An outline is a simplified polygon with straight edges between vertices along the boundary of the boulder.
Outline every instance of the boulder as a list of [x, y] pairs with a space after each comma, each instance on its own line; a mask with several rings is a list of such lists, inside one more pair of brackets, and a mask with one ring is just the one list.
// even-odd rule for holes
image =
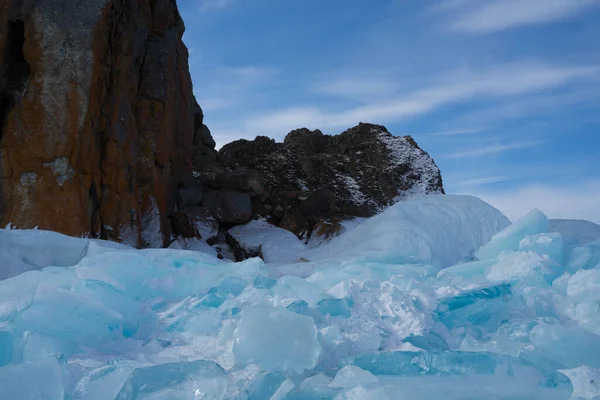
[[169, 217], [171, 221], [172, 233], [175, 237], [190, 238], [201, 238], [193, 223], [190, 219], [185, 213], [179, 211], [171, 214]]
[[265, 202], [275, 208], [296, 207], [307, 194], [325, 187], [334, 193], [337, 207], [344, 213], [359, 216], [372, 216], [400, 199], [413, 194], [444, 193], [440, 171], [431, 157], [417, 145], [411, 136], [394, 136], [383, 126], [362, 123], [336, 136], [325, 135], [319, 130], [298, 129], [289, 133], [282, 144], [261, 135], [252, 141], [238, 140], [222, 147], [219, 151], [219, 159], [224, 168], [232, 170], [239, 169], [255, 170], [259, 172], [271, 193]]
[[204, 195], [204, 191], [201, 186], [193, 186], [191, 187], [183, 187], [178, 190], [178, 194], [177, 203], [179, 209], [202, 206], [202, 202]]
[[250, 196], [247, 194], [231, 191], [212, 191], [205, 194], [203, 201], [203, 206], [209, 210], [215, 219], [221, 223], [228, 224], [241, 224], [249, 222], [252, 217], [252, 204]]
[[308, 236], [310, 226], [302, 212], [298, 208], [294, 208], [291, 212], [286, 213], [282, 218], [278, 226], [291, 232], [295, 234], [301, 239], [303, 239]]
[[337, 210], [335, 193], [331, 190], [326, 188], [322, 188], [315, 191], [304, 201], [300, 204], [299, 208], [310, 225], [315, 224], [321, 218], [335, 214]]
[[84, 0], [76, 1], [54, 0], [5, 0], [0, 7], [0, 226], [11, 222], [15, 227], [48, 229], [74, 236], [91, 236], [120, 241], [138, 247], [167, 245], [169, 240], [171, 224], [168, 217], [175, 205], [178, 184], [202, 165], [216, 163], [217, 155], [210, 133], [203, 123], [203, 112], [194, 99], [188, 64], [188, 52], [182, 40], [184, 25], [174, 0], [128, 1]]
[[230, 251], [233, 253], [235, 261], [240, 262], [252, 258], [258, 257], [263, 258], [261, 249], [260, 245], [257, 249], [251, 249], [245, 248], [238, 242], [234, 236], [229, 233], [226, 233], [226, 243], [229, 247]]
[[237, 170], [227, 172], [220, 181], [221, 189], [231, 190], [246, 193], [250, 196], [260, 198], [263, 200], [266, 198], [267, 193], [263, 179], [259, 172], [255, 170]]
[[217, 236], [219, 232], [219, 222], [213, 217], [211, 212], [206, 207], [192, 207], [180, 210], [179, 213], [185, 215], [194, 228], [197, 233], [197, 237], [207, 241]]

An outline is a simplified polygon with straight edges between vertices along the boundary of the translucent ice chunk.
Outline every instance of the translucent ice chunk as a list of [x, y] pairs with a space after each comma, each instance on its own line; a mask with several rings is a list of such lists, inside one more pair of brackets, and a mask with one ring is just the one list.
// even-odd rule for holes
[[451, 329], [457, 327], [463, 327], [473, 325], [484, 327], [489, 331], [493, 331], [506, 320], [510, 317], [513, 310], [509, 307], [509, 303], [512, 297], [512, 289], [511, 285], [505, 284], [495, 286], [471, 290], [452, 297], [440, 300], [434, 314], [435, 318]]
[[480, 260], [496, 258], [502, 251], [518, 251], [521, 240], [528, 236], [544, 233], [548, 231], [548, 219], [543, 213], [536, 209], [492, 237], [490, 242], [481, 247], [475, 254]]
[[144, 363], [138, 361], [120, 360], [116, 360], [108, 364], [98, 368], [94, 368], [89, 371], [77, 382], [74, 392], [72, 396], [73, 400], [95, 400], [114, 399], [117, 395], [124, 384], [135, 369], [146, 366]]
[[319, 301], [325, 297], [323, 291], [316, 285], [304, 279], [292, 276], [283, 276], [271, 290], [275, 300], [275, 305], [281, 305], [286, 306], [296, 300], [302, 300], [306, 302], [311, 306], [316, 306]]
[[583, 366], [577, 368], [560, 371], [570, 378], [573, 386], [573, 391], [572, 398], [586, 400], [596, 400], [600, 398], [600, 370]]
[[0, 367], [7, 364], [12, 360], [14, 347], [14, 338], [12, 330], [8, 325], [2, 325], [0, 322]]
[[562, 273], [562, 268], [553, 260], [533, 252], [519, 252], [500, 255], [497, 260], [487, 271], [487, 278], [493, 282], [509, 282], [523, 278], [528, 277], [536, 276], [544, 278], [548, 282], [550, 282]]
[[305, 369], [309, 369], [314, 367], [321, 352], [321, 348], [317, 339], [317, 329], [312, 318], [296, 314], [285, 309], [266, 306], [255, 306], [242, 309], [241, 319], [235, 333], [234, 350], [236, 361], [244, 363], [255, 363], [268, 370], [279, 368], [284, 370], [288, 369], [300, 372]]
[[600, 268], [594, 268], [596, 269], [584, 270], [580, 270], [571, 277], [569, 278], [567, 286], [567, 295], [572, 298], [587, 301], [600, 301]]
[[437, 275], [438, 278], [448, 279], [461, 278], [472, 278], [485, 273], [486, 269], [490, 267], [494, 264], [495, 260], [486, 260], [482, 261], [476, 261], [464, 263], [457, 264], [453, 266], [440, 270]]
[[319, 311], [323, 314], [328, 315], [335, 317], [342, 317], [347, 318], [351, 316], [351, 303], [349, 303], [347, 299], [325, 299], [318, 302], [318, 307]]
[[63, 356], [69, 356], [80, 351], [79, 345], [71, 341], [63, 339], [32, 332], [25, 332], [22, 343], [22, 355], [23, 361], [37, 361], [46, 359], [50, 356], [58, 357]]
[[247, 390], [248, 393], [247, 400], [281, 400], [289, 392], [294, 388], [294, 384], [292, 382], [283, 372], [276, 370], [265, 374], [261, 374], [251, 382]]
[[362, 369], [353, 365], [349, 365], [342, 368], [336, 375], [330, 386], [334, 387], [343, 388], [352, 388], [358, 386], [363, 386], [371, 384], [378, 382], [378, 378], [369, 372]]
[[509, 295], [512, 293], [512, 284], [501, 284], [497, 285], [475, 289], [463, 292], [455, 296], [444, 298], [439, 300], [438, 304], [437, 313], [443, 313], [453, 311], [476, 303], [481, 300], [487, 300]]
[[542, 255], [546, 255], [557, 262], [562, 264], [564, 257], [564, 242], [561, 234], [556, 232], [552, 233], [544, 233], [526, 237], [522, 239], [519, 245], [519, 251], [532, 252]]
[[227, 385], [226, 372], [217, 364], [211, 361], [200, 360], [196, 361], [166, 364], [136, 369], [129, 377], [114, 400], [140, 400], [144, 399], [161, 400], [170, 400], [223, 399]]
[[[362, 386], [358, 386], [341, 393], [335, 397], [335, 400], [386, 400], [391, 399], [386, 393], [385, 389], [380, 387], [370, 388], [366, 388]], [[397, 398], [397, 392], [396, 395], [392, 398]]]
[[20, 317], [14, 324], [24, 331], [32, 331], [88, 345], [99, 345], [122, 335], [122, 325], [123, 321], [121, 315], [105, 307], [95, 299], [51, 286], [38, 285], [32, 305], [22, 313]]
[[549, 388], [567, 393], [571, 392], [571, 384], [569, 379], [561, 373], [543, 365], [537, 365], [527, 361], [503, 355], [487, 353], [453, 352], [427, 353], [405, 352], [393, 352], [362, 355], [344, 361], [351, 365], [355, 365], [372, 373], [377, 376], [384, 375], [419, 376], [427, 375], [448, 376], [468, 376], [503, 375], [507, 377], [526, 377], [531, 383], [540, 387]]
[[471, 336], [466, 336], [463, 340], [460, 347], [460, 351], [479, 352], [485, 352], [509, 355], [513, 357], [517, 357], [523, 349], [525, 345], [520, 342], [503, 336], [495, 337], [489, 340], [483, 341], [479, 341]]
[[433, 331], [427, 331], [422, 335], [411, 335], [402, 341], [409, 343], [418, 348], [428, 351], [444, 351], [450, 349], [448, 344], [442, 336], [437, 333]]
[[537, 324], [532, 330], [530, 334], [530, 341], [535, 347], [534, 353], [536, 352], [545, 358], [559, 363], [566, 368], [574, 368], [583, 365], [600, 368], [600, 354], [598, 350], [600, 347], [600, 336], [587, 332], [575, 327], [569, 327], [558, 325]]
[[49, 358], [42, 361], [6, 366], [0, 368], [0, 399], [13, 400], [21, 399], [34, 400], [55, 400], [64, 398], [64, 391], [61, 366], [56, 358]]

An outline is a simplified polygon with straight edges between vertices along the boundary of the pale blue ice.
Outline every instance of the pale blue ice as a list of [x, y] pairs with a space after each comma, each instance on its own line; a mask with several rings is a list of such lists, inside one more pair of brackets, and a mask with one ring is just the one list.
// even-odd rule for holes
[[[134, 250], [120, 245], [38, 231], [0, 230], [0, 296], [0, 399], [96, 400], [267, 399], [276, 400], [329, 399], [597, 399], [600, 392], [600, 240], [574, 241], [571, 223], [568, 240], [549, 228], [547, 216], [536, 210], [512, 224], [501, 213], [479, 199], [465, 196], [430, 196], [403, 201], [325, 244], [303, 248], [289, 243], [273, 250], [267, 264], [258, 258], [236, 263], [219, 260], [212, 254], [180, 250]], [[269, 232], [269, 246], [278, 246]], [[257, 240], [248, 227], [247, 239]]]

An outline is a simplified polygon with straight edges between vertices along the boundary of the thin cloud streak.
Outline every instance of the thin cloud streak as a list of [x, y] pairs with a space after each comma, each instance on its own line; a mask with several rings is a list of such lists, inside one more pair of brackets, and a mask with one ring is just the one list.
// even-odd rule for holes
[[450, 186], [450, 187], [454, 186], [459, 187], [469, 187], [485, 185], [496, 183], [505, 182], [509, 181], [513, 178], [506, 176], [492, 176], [490, 177], [486, 177], [473, 179], [462, 181]]
[[474, 157], [478, 157], [492, 154], [496, 154], [508, 151], [532, 147], [545, 143], [544, 141], [532, 141], [534, 142], [512, 143], [513, 144], [500, 145], [496, 144], [478, 148], [442, 155], [439, 157], [453, 159]]
[[442, 106], [472, 100], [478, 98], [494, 98], [518, 95], [560, 87], [568, 83], [582, 79], [596, 79], [600, 70], [599, 66], [553, 67], [530, 62], [521, 62], [494, 66], [488, 70], [474, 72], [461, 70], [448, 74], [430, 85], [405, 94], [401, 97], [372, 103], [336, 112], [332, 112], [315, 107], [294, 107], [248, 118], [244, 123], [246, 131], [264, 131], [275, 133], [281, 133], [301, 126], [310, 128], [335, 129], [350, 126], [360, 122], [375, 121], [382, 123], [401, 120], [411, 117], [428, 113]]
[[423, 134], [425, 135], [432, 136], [450, 136], [465, 135], [469, 135], [483, 132], [487, 129], [479, 128], [469, 128], [467, 129], [460, 129], [444, 131], [428, 133]]
[[521, 26], [540, 24], [562, 20], [568, 18], [589, 7], [600, 4], [598, 0], [489, 0], [485, 2], [477, 1], [462, 1], [449, 8], [455, 10], [457, 14], [452, 17], [454, 21], [451, 26], [453, 30], [466, 33], [483, 34], [496, 32]]
[[202, 11], [206, 11], [218, 9], [222, 9], [232, 5], [233, 1], [234, 0], [200, 0], [199, 5], [199, 10]]

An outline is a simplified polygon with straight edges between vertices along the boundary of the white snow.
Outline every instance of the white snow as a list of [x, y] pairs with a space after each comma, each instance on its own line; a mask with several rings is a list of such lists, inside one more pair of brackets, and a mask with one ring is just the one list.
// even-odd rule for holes
[[432, 158], [426, 155], [424, 151], [416, 148], [410, 144], [406, 137], [397, 136], [393, 136], [388, 133], [379, 131], [374, 128], [373, 133], [379, 133], [379, 139], [385, 144], [388, 149], [392, 163], [390, 167], [395, 168], [401, 165], [410, 164], [415, 174], [419, 176], [418, 180], [411, 188], [408, 192], [402, 193], [397, 201], [403, 198], [418, 195], [422, 195], [431, 191], [432, 187], [431, 185], [439, 174], [439, 169]]
[[235, 227], [229, 230], [229, 234], [239, 243], [242, 248], [252, 252], [257, 252], [260, 250], [264, 258], [266, 263], [275, 263], [290, 262], [296, 260], [300, 257], [300, 253], [305, 249], [303, 242], [298, 239], [296, 235], [287, 230], [276, 227], [262, 219], [252, 221], [245, 225]]
[[337, 173], [338, 178], [342, 180], [345, 184], [345, 188], [349, 191], [350, 195], [350, 201], [355, 205], [359, 206], [365, 203], [369, 200], [362, 192], [358, 183], [350, 176]]

